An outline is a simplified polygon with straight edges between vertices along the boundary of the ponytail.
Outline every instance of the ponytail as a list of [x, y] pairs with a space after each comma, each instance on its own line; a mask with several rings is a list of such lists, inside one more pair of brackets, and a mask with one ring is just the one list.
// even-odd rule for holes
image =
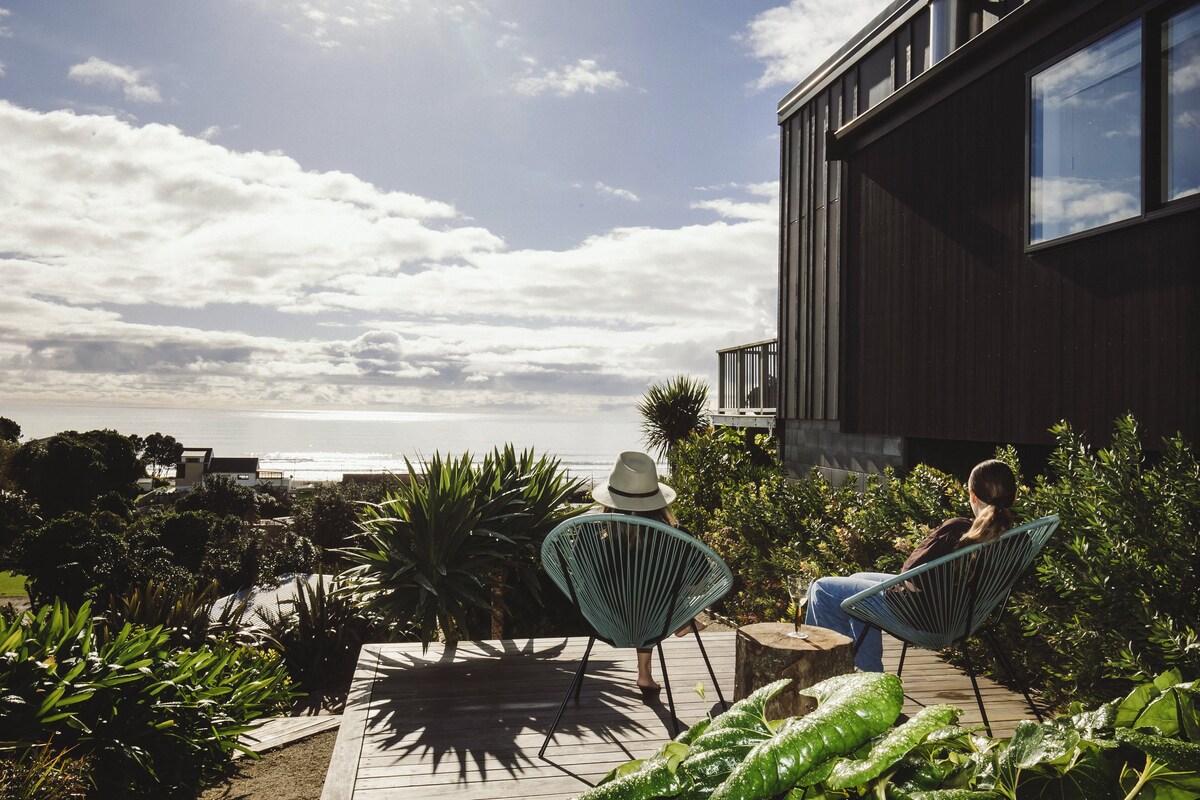
[[997, 505], [986, 505], [975, 518], [969, 531], [961, 537], [960, 542], [965, 543], [976, 543], [987, 542], [997, 539], [1005, 532], [1013, 527], [1015, 523], [1015, 517], [1011, 509]]
[[973, 469], [968, 481], [969, 489], [984, 506], [977, 516], [968, 532], [961, 537], [960, 542], [967, 543], [989, 542], [998, 538], [1015, 525], [1015, 517], [1011, 509], [1016, 497], [1016, 480], [1010, 468], [1004, 462], [993, 459], [979, 464]]

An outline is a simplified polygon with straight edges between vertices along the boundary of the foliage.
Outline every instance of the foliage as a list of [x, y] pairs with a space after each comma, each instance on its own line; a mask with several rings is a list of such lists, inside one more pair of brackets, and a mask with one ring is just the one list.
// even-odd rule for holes
[[7, 442], [18, 442], [21, 434], [21, 428], [18, 423], [9, 418], [0, 416], [0, 441]]
[[[510, 446], [492, 453], [475, 469], [468, 453], [458, 458], [436, 455], [423, 465], [423, 477], [398, 486], [396, 492], [381, 502], [363, 506], [356, 546], [340, 552], [353, 566], [344, 574], [348, 585], [366, 607], [402, 630], [410, 629], [426, 643], [440, 633], [451, 641], [470, 634], [482, 611], [491, 616], [495, 589], [503, 586], [509, 573], [520, 577], [527, 591], [536, 591], [534, 566], [542, 539], [559, 522], [572, 514], [565, 503], [579, 484], [562, 476], [557, 459], [535, 458], [530, 450], [517, 456]], [[409, 474], [419, 474], [408, 464]]]
[[68, 512], [29, 535], [18, 544], [17, 568], [28, 577], [27, 588], [36, 605], [61, 597], [70, 606], [77, 606], [89, 597], [98, 597], [103, 604], [111, 595], [123, 593], [132, 584], [143, 581], [151, 575], [178, 575], [180, 570], [172, 565], [169, 552], [162, 548], [128, 536], [125, 521], [110, 512], [97, 512], [89, 516], [78, 512]]
[[227, 475], [208, 475], [176, 502], [176, 510], [181, 511], [206, 511], [221, 517], [234, 516], [244, 521], [253, 521], [259, 518], [259, 501], [256, 492], [249, 487], [239, 485]]
[[113, 430], [94, 430], [86, 432], [65, 431], [45, 440], [30, 441], [23, 444], [14, 456], [10, 465], [13, 479], [41, 509], [47, 518], [57, 517], [69, 511], [88, 511], [96, 499], [114, 491], [132, 499], [136, 494], [135, 482], [143, 473], [143, 467], [136, 454], [134, 440]]
[[302, 689], [313, 693], [346, 686], [352, 676], [362, 644], [368, 641], [379, 641], [385, 637], [386, 627], [371, 615], [360, 610], [349, 595], [339, 592], [337, 580], [315, 574], [309, 580], [295, 579], [296, 601], [288, 608], [282, 608], [278, 615], [266, 619], [270, 645], [278, 649], [289, 673]]
[[722, 499], [726, 492], [761, 483], [764, 479], [785, 475], [784, 470], [775, 453], [775, 439], [765, 434], [722, 427], [711, 429], [690, 437], [680, 443], [673, 453], [669, 483], [678, 493], [672, 508], [682, 527], [690, 531], [704, 530], [710, 525], [713, 515], [722, 505]]
[[824, 575], [847, 574], [859, 571], [897, 571], [905, 556], [928, 531], [947, 517], [968, 513], [965, 488], [954, 477], [920, 465], [901, 479], [892, 470], [869, 478], [862, 493], [851, 481], [835, 487], [815, 470], [803, 480], [790, 479], [770, 449], [773, 440], [761, 434], [748, 435], [728, 429], [691, 437], [676, 450], [671, 480], [679, 495], [674, 507], [682, 525], [720, 553], [735, 575], [735, 589], [723, 602], [724, 610], [745, 621], [777, 620], [788, 612], [784, 577], [802, 566]]
[[243, 749], [237, 737], [252, 728], [249, 722], [288, 703], [294, 695], [277, 655], [235, 646], [172, 647], [167, 631], [126, 624], [115, 630], [96, 624], [86, 603], [74, 614], [58, 601], [0, 628], [0, 714], [4, 719], [2, 747], [53, 742], [93, 761], [97, 797], [163, 797], [179, 787], [195, 788], [226, 762], [233, 751]]
[[1130, 683], [1176, 666], [1192, 674], [1200, 674], [1200, 642], [1195, 625], [1200, 616], [1200, 472], [1193, 450], [1177, 436], [1163, 441], [1158, 458], [1152, 463], [1144, 453], [1134, 418], [1118, 419], [1109, 447], [1095, 450], [1064, 422], [1052, 429], [1058, 441], [1047, 472], [1025, 496], [1025, 517], [1056, 513], [1062, 518], [1060, 530], [1047, 546], [1037, 568], [1037, 581], [1028, 581], [1013, 606], [1030, 638], [1008, 630], [1012, 649], [1049, 699], [1057, 701], [1077, 696], [1093, 700], [1127, 689]]
[[864, 797], [904, 800], [1023, 800], [1027, 798], [1060, 798], [1074, 800], [1191, 800], [1200, 795], [1200, 690], [1173, 670], [1090, 712], [1076, 702], [1062, 715], [1042, 723], [1020, 721], [1012, 738], [994, 739], [952, 724], [961, 712], [953, 706], [929, 706], [893, 729], [903, 696], [898, 678], [868, 672], [836, 677], [804, 691], [819, 697], [818, 710], [805, 717], [769, 722], [761, 715], [766, 702], [787, 680], [766, 686], [710, 721], [706, 719], [650, 759], [620, 766], [579, 800], [670, 797], [751, 800], [841, 800]]
[[314, 488], [311, 494], [297, 501], [294, 505], [295, 529], [301, 534], [307, 537], [324, 551], [345, 547], [356, 532], [360, 505], [366, 501], [377, 502], [381, 499], [375, 486], [363, 484], [321, 483]]
[[12, 557], [14, 544], [42, 524], [38, 507], [30, 502], [23, 492], [0, 489], [0, 562]]
[[142, 439], [139, 457], [144, 466], [149, 467], [152, 477], [161, 477], [176, 466], [182, 459], [184, 446], [172, 436], [156, 432]]
[[134, 587], [126, 594], [112, 597], [102, 622], [114, 633], [127, 623], [144, 628], [161, 628], [173, 647], [196, 646], [222, 639], [228, 643], [242, 633], [241, 620], [245, 610], [245, 602], [228, 606], [217, 621], [210, 620], [210, 610], [219, 596], [219, 586], [214, 582], [203, 584], [191, 583], [182, 588], [174, 584], [152, 579], [141, 586]]
[[660, 455], [669, 457], [676, 447], [694, 433], [701, 433], [709, 429], [710, 425], [707, 408], [709, 387], [705, 381], [682, 375], [678, 375], [662, 383], [652, 384], [639, 404], [637, 409], [643, 418], [642, 429], [644, 439], [650, 448]]
[[88, 758], [73, 758], [70, 751], [56, 747], [52, 744], [29, 746], [19, 752], [11, 754], [0, 754], [0, 800], [75, 800], [86, 797], [90, 784], [91, 765]]

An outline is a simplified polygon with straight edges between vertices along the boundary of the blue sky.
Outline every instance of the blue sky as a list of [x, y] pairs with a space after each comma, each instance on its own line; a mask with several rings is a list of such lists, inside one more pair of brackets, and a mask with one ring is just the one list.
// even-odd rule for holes
[[586, 3], [569, 0], [486, 2], [212, 0], [201, 3], [0, 1], [0, 268], [7, 290], [0, 299], [0, 400], [261, 408], [375, 407], [628, 409], [649, 383], [681, 372], [715, 378], [715, 348], [775, 335], [778, 135], [774, 114], [777, 99], [884, 5], [881, 1], [719, 2], [715, 0]]

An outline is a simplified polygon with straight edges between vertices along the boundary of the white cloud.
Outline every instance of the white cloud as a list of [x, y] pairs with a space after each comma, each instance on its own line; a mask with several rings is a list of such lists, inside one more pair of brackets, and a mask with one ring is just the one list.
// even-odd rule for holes
[[788, 5], [771, 9], [756, 16], [738, 38], [748, 45], [754, 57], [764, 62], [764, 71], [753, 86], [760, 90], [782, 85], [789, 87], [802, 81], [888, 5], [881, 0], [792, 0]]
[[[6, 26], [0, 24], [0, 37], [10, 37], [12, 34], [10, 29]], [[11, 15], [11, 11], [7, 9], [0, 7], [0, 21]], [[0, 76], [4, 73], [0, 72]]]
[[3, 62], [0, 62], [0, 77], [4, 77], [6, 74], [5, 66]]
[[1136, 216], [1140, 210], [1136, 178], [1120, 181], [1107, 181], [1071, 178], [1034, 179], [1032, 187], [1035, 220], [1043, 226], [1043, 239], [1049, 239]]
[[559, 69], [548, 69], [537, 72], [532, 59], [526, 59], [529, 65], [526, 74], [514, 81], [514, 88], [518, 93], [530, 96], [538, 96], [549, 92], [561, 97], [570, 96], [581, 92], [591, 94], [601, 90], [620, 90], [628, 87], [628, 83], [615, 71], [601, 69], [596, 61], [591, 59], [579, 59], [575, 64]]
[[[709, 197], [704, 206], [724, 218], [676, 229], [624, 228], [597, 235], [567, 250], [508, 250], [496, 234], [468, 223], [448, 204], [371, 185], [350, 174], [307, 172], [286, 155], [235, 152], [163, 125], [134, 126], [113, 118], [24, 110], [0, 100], [0, 205], [9, 210], [0, 231], [0, 268], [7, 290], [0, 298], [0, 381], [7, 397], [102, 402], [186, 403], [279, 406], [418, 404], [460, 408], [520, 402], [578, 408], [637, 398], [649, 381], [680, 372], [705, 374], [715, 367], [714, 349], [771, 335], [775, 324], [777, 209], [775, 198], [749, 192], [758, 203]], [[187, 324], [149, 324], [146, 318], [190, 320]]]
[[93, 56], [85, 62], [72, 66], [68, 73], [68, 77], [86, 85], [95, 85], [108, 89], [121, 89], [128, 101], [141, 103], [160, 103], [162, 99], [158, 88], [153, 82], [145, 80], [145, 71], [117, 65]]
[[610, 186], [600, 181], [596, 181], [594, 188], [603, 194], [632, 202], [640, 202], [638, 195], [631, 191]]

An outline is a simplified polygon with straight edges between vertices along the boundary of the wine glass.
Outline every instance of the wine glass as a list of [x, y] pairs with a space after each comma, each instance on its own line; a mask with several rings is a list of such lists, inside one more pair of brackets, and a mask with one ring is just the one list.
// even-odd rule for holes
[[797, 573], [786, 575], [786, 581], [787, 589], [795, 607], [794, 630], [786, 635], [793, 638], [804, 639], [810, 638], [808, 634], [800, 630], [800, 620], [801, 612], [807, 600], [809, 587], [811, 582], [811, 576], [806, 570]]

